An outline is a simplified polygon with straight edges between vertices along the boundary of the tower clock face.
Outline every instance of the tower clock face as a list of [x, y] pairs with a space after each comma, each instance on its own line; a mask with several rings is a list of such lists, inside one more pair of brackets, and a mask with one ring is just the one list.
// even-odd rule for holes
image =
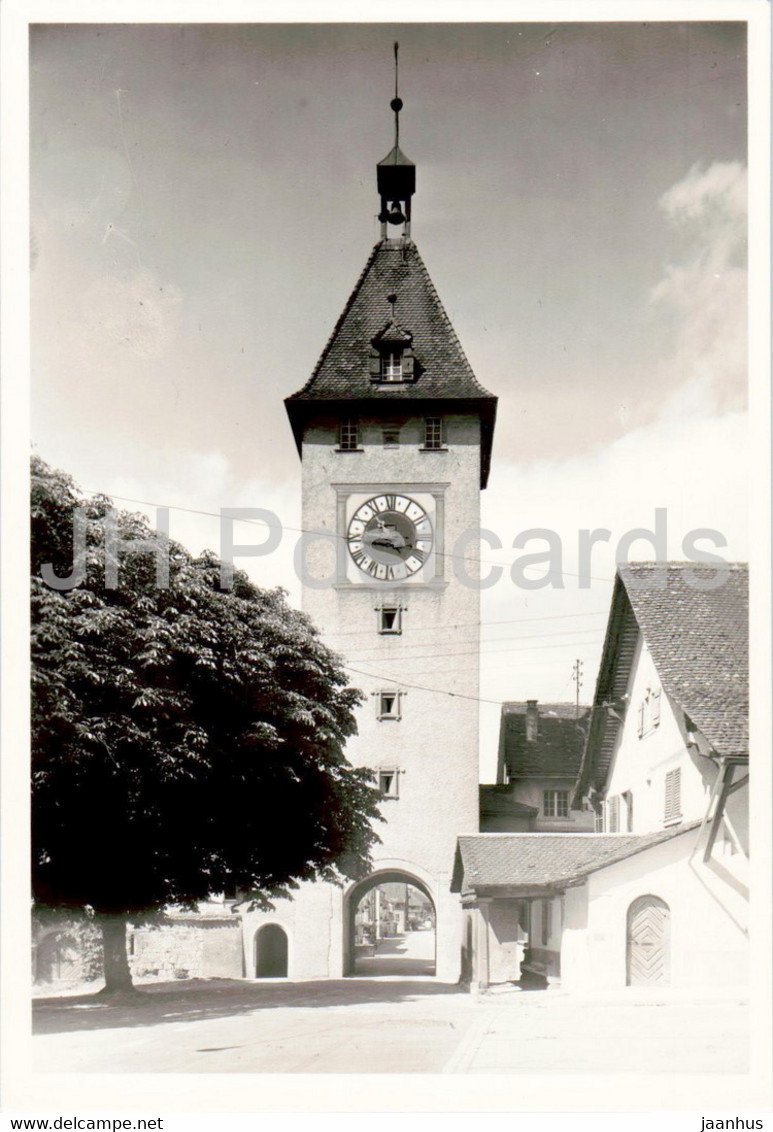
[[384, 493], [370, 498], [356, 509], [349, 522], [347, 536], [349, 551], [355, 563], [363, 573], [377, 580], [396, 581], [410, 577], [424, 566], [432, 550], [434, 535], [431, 521], [425, 510], [417, 501], [406, 495]]

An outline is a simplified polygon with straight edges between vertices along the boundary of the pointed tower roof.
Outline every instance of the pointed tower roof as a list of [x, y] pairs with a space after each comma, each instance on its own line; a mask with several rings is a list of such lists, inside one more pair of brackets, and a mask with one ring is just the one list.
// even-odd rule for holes
[[[480, 415], [483, 427], [482, 448], [482, 487], [487, 480], [497, 399], [478, 382], [415, 245], [407, 238], [381, 240], [374, 248], [307, 384], [285, 401], [300, 452], [304, 423], [325, 405], [332, 412], [336, 403], [352, 414], [358, 401], [369, 412], [379, 416], [382, 405], [391, 414], [399, 402], [417, 412], [472, 411]], [[396, 302], [400, 330], [409, 336], [416, 362], [414, 381], [390, 384], [372, 381], [369, 363], [373, 345], [390, 322], [389, 300]]]

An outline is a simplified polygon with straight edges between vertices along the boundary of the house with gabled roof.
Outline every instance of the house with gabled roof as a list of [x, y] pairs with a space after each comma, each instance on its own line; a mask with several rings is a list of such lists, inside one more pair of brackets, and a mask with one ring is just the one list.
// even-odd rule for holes
[[582, 803], [578, 809], [573, 803], [590, 717], [589, 707], [572, 703], [541, 703], [534, 700], [503, 702], [501, 712], [496, 786], [484, 785], [480, 788], [480, 828], [482, 832], [564, 832], [594, 829], [594, 813], [589, 804]]
[[467, 971], [476, 985], [517, 978], [516, 970], [538, 971], [570, 990], [598, 990], [638, 984], [708, 985], [744, 983], [748, 977], [748, 572], [742, 563], [700, 568], [693, 563], [635, 563], [618, 569], [585, 747], [574, 792], [573, 806], [592, 805], [604, 830], [595, 834], [486, 834], [459, 838], [452, 888], [461, 893], [466, 917]]

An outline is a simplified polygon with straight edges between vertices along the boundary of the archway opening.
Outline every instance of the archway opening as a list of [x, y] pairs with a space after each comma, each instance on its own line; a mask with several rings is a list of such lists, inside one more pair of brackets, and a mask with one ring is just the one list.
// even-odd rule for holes
[[282, 927], [276, 924], [263, 925], [256, 933], [254, 945], [255, 978], [277, 978], [288, 977], [288, 941], [286, 933]]
[[364, 977], [391, 976], [434, 976], [436, 968], [436, 908], [424, 884], [408, 874], [390, 872], [374, 875], [361, 883], [349, 896], [348, 975]]

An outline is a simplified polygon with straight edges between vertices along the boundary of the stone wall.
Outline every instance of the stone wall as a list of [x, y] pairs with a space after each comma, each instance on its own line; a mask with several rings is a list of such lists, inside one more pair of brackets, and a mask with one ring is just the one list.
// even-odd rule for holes
[[181, 921], [155, 926], [138, 926], [129, 932], [129, 961], [133, 976], [137, 978], [157, 978], [162, 981], [191, 978], [240, 978], [244, 975], [241, 932], [239, 918], [217, 919], [211, 917]]

